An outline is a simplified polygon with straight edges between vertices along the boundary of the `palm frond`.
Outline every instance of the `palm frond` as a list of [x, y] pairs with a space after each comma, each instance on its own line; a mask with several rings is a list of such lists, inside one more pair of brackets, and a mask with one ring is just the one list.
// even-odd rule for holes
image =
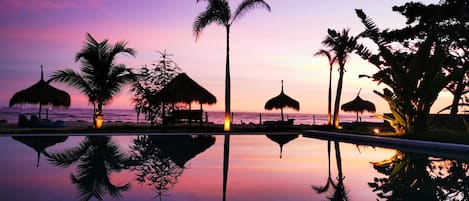
[[374, 23], [372, 19], [367, 16], [362, 9], [355, 9], [355, 11], [357, 15], [361, 20], [362, 23], [365, 27], [365, 31], [360, 34], [364, 36], [365, 37], [367, 37], [373, 40], [379, 46], [380, 46], [384, 45], [384, 41], [380, 35], [380, 31], [376, 24]]
[[333, 55], [332, 55], [330, 51], [324, 49], [320, 49], [319, 51], [314, 54], [314, 56], [326, 56], [328, 59], [329, 65], [331, 65], [331, 66], [336, 62], [337, 58]]
[[258, 8], [264, 8], [270, 12], [271, 11], [271, 7], [263, 0], [243, 0], [237, 8], [235, 12], [233, 17], [232, 22], [236, 21], [238, 18], [242, 17], [248, 12], [253, 9]]
[[227, 2], [213, 1], [209, 1], [209, 3], [207, 6], [206, 10], [199, 14], [196, 18], [193, 24], [193, 32], [196, 39], [197, 40], [202, 32], [204, 28], [213, 23], [216, 23], [220, 25], [229, 26], [229, 21], [231, 17], [231, 12]]

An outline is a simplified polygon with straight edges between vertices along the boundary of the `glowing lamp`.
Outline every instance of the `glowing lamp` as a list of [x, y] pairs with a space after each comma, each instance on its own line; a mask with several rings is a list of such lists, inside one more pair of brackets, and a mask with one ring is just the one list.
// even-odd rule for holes
[[378, 128], [374, 128], [373, 131], [373, 133], [378, 134], [380, 133], [380, 130]]
[[96, 112], [95, 119], [95, 127], [99, 129], [102, 128], [104, 119], [104, 115], [100, 112]]
[[230, 130], [231, 121], [230, 119], [230, 115], [229, 113], [225, 113], [224, 124], [224, 130], [225, 132], [229, 132]]

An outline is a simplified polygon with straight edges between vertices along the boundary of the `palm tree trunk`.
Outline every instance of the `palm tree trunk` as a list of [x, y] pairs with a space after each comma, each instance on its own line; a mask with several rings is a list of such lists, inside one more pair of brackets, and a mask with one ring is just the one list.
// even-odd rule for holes
[[332, 102], [331, 93], [332, 93], [331, 88], [332, 72], [332, 67], [334, 66], [330, 65], [329, 81], [328, 96], [328, 110], [327, 123], [330, 127], [331, 123], [331, 106]]
[[225, 123], [228, 123], [227, 127], [228, 127], [227, 131], [229, 131], [231, 127], [231, 120], [230, 116], [231, 110], [230, 105], [230, 69], [229, 50], [229, 39], [230, 29], [230, 25], [226, 25], [226, 63], [225, 82]]
[[344, 65], [341, 65], [340, 67], [339, 78], [337, 88], [335, 103], [334, 108], [334, 125], [337, 129], [339, 126], [339, 111], [341, 95], [342, 88], [343, 82], [344, 69]]

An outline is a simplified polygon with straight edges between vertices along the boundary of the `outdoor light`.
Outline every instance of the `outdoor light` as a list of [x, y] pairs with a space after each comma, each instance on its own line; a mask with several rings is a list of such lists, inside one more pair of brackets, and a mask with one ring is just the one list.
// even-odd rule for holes
[[224, 124], [224, 130], [225, 132], [229, 132], [230, 130], [230, 126], [231, 122], [230, 119], [230, 115], [229, 113], [225, 113]]
[[378, 128], [374, 128], [373, 131], [373, 133], [378, 134], [380, 133], [380, 130]]
[[104, 115], [100, 112], [96, 112], [95, 117], [95, 125], [96, 123], [95, 127], [99, 129], [102, 128], [104, 119]]

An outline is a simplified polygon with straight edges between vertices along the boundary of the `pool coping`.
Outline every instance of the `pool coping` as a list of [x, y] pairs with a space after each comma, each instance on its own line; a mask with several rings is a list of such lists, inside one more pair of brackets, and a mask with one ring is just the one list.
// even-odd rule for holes
[[469, 145], [450, 143], [428, 141], [420, 140], [402, 139], [389, 137], [360, 135], [328, 131], [310, 130], [304, 130], [302, 133], [303, 137], [337, 141], [341, 142], [352, 143], [359, 145], [375, 146], [380, 147], [395, 149], [402, 151], [411, 152], [421, 154], [425, 154], [437, 157], [448, 157], [459, 159], [469, 159]]

